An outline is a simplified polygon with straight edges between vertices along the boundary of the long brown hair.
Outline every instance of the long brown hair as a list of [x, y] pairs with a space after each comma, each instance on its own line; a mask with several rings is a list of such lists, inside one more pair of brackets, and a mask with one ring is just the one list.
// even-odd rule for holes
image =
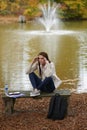
[[45, 52], [40, 52], [38, 55], [38, 56], [41, 55], [46, 58], [49, 62], [50, 63], [52, 61], [50, 61], [47, 53]]
[[[38, 56], [41, 55], [46, 58], [49, 62], [50, 63], [52, 61], [50, 61], [47, 53], [45, 52], [40, 52], [38, 55]], [[41, 70], [40, 63], [38, 63], [39, 65], [39, 73], [40, 77], [42, 77]]]

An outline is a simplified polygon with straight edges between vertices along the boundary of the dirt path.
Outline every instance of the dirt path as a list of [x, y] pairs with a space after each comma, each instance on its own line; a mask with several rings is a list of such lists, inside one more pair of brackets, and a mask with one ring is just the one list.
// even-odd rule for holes
[[18, 22], [18, 17], [16, 16], [0, 16], [0, 23], [6, 24], [7, 22], [7, 24], [11, 23]]

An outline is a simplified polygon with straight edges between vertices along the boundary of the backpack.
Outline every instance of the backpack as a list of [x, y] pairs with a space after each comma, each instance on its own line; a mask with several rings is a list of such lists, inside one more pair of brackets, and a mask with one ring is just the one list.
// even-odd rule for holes
[[68, 103], [67, 102], [67, 98], [58, 94], [54, 94], [56, 95], [52, 96], [49, 104], [49, 108], [47, 116], [47, 118], [55, 120], [60, 120], [64, 119], [65, 115], [66, 117]]

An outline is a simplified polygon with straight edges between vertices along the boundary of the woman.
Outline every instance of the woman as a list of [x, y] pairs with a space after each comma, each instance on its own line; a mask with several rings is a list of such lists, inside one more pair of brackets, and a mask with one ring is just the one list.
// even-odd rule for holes
[[[31, 83], [33, 87], [33, 90], [30, 94], [30, 96], [35, 96], [40, 95], [40, 91], [49, 93], [54, 91], [55, 89], [56, 88], [60, 85], [62, 81], [58, 78], [56, 74], [55, 69], [54, 63], [50, 61], [47, 53], [45, 52], [40, 52], [37, 57], [35, 57], [30, 66], [27, 72], [25, 73], [28, 74], [29, 74], [29, 78]], [[39, 76], [38, 76], [33, 72], [36, 70], [38, 70], [39, 74]]]

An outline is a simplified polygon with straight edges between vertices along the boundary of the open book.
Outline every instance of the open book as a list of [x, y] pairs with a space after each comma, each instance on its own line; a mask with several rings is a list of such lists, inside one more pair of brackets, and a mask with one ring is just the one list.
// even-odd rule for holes
[[24, 94], [20, 92], [16, 91], [18, 92], [13, 92], [5, 93], [6, 96], [14, 98], [20, 97], [25, 95]]

